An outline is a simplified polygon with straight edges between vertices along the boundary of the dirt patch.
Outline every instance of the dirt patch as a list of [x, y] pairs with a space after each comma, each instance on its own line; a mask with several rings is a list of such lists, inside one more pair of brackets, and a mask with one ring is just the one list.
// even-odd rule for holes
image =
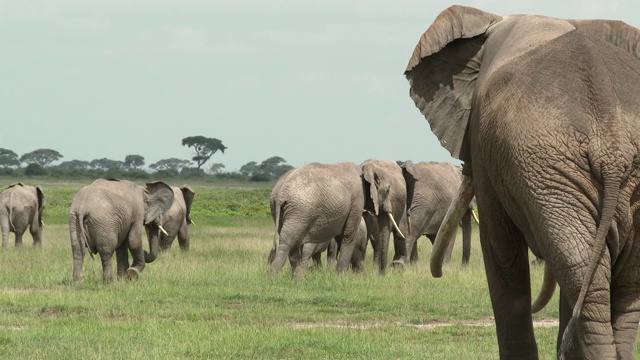
[[[442, 327], [458, 325], [463, 326], [490, 327], [496, 326], [493, 318], [470, 321], [451, 322], [445, 321], [434, 321], [423, 324], [415, 324], [399, 322], [378, 322], [356, 323], [337, 322], [327, 323], [296, 323], [291, 326], [296, 329], [321, 328], [333, 328], [356, 329], [366, 329], [383, 326], [406, 326], [421, 329], [432, 329]], [[534, 327], [543, 328], [556, 327], [560, 324], [557, 319], [540, 319], [533, 322]]]

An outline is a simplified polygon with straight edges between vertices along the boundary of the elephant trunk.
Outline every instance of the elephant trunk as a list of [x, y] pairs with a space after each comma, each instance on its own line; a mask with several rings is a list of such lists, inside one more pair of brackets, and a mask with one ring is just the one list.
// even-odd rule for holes
[[556, 287], [556, 282], [549, 265], [545, 263], [544, 273], [542, 286], [538, 295], [535, 301], [533, 302], [531, 312], [534, 314], [538, 312], [544, 308], [548, 304], [552, 297], [555, 291]]
[[148, 225], [148, 236], [150, 252], [145, 251], [144, 255], [145, 263], [150, 263], [156, 260], [159, 250], [159, 243], [161, 227], [154, 225]]
[[434, 243], [434, 247], [432, 252], [430, 266], [432, 276], [437, 278], [442, 276], [442, 267], [446, 251], [450, 243], [455, 239], [457, 228], [464, 214], [468, 210], [468, 206], [474, 195], [474, 189], [471, 177], [464, 175], [456, 197], [451, 204], [439, 229]]
[[465, 212], [462, 219], [463, 241], [462, 260], [462, 264], [466, 265], [469, 263], [471, 247], [471, 220], [473, 212], [474, 210], [470, 209]]

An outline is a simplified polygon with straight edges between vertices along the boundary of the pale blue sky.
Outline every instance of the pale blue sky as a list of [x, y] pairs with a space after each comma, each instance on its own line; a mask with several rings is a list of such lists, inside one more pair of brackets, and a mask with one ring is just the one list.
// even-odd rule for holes
[[[455, 1], [344, 0], [300, 1], [268, 0], [54, 0], [0, 0], [0, 146], [21, 154], [40, 148], [58, 149], [64, 160], [109, 158], [122, 161], [127, 154], [142, 154], [149, 164], [168, 157], [191, 158], [190, 150], [180, 145], [182, 137], [197, 135], [219, 138], [228, 148], [224, 155], [217, 154], [209, 161], [224, 163], [228, 172], [250, 161], [260, 161], [277, 154], [296, 167], [308, 162], [362, 161], [370, 159], [450, 161], [450, 155], [442, 149], [408, 96], [409, 86], [402, 73], [418, 39], [439, 13]], [[502, 15], [525, 13], [565, 18], [597, 18], [618, 19], [640, 28], [640, 5], [638, 1], [488, 1], [458, 3]]]

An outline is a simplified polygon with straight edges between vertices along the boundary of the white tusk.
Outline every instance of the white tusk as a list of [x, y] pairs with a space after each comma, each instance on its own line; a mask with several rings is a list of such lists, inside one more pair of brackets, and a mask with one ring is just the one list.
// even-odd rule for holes
[[479, 219], [477, 215], [473, 209], [471, 209], [472, 216], [474, 221], [479, 225]]
[[195, 226], [196, 225], [194, 221], [192, 219], [188, 220], [191, 222], [189, 223]]
[[396, 222], [391, 213], [392, 212], [389, 212], [387, 213], [394, 227], [399, 234], [402, 238], [406, 238], [400, 230]]
[[169, 235], [165, 229], [160, 225], [158, 225], [158, 227], [162, 233], [166, 235], [167, 236]]
[[45, 225], [46, 224], [42, 221], [44, 220], [40, 220], [40, 223], [43, 228]]

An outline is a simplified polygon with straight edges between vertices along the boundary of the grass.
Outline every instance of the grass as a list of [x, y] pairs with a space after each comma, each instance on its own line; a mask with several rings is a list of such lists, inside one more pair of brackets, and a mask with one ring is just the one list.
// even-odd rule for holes
[[[163, 358], [178, 359], [212, 358], [285, 359], [328, 358], [365, 358], [498, 359], [497, 341], [478, 240], [474, 239], [470, 266], [463, 268], [460, 264], [461, 248], [458, 240], [452, 262], [445, 267], [444, 278], [434, 279], [429, 274], [428, 259], [431, 246], [424, 238], [419, 241], [421, 261], [417, 266], [379, 276], [368, 259], [366, 273], [338, 275], [325, 267], [307, 272], [303, 280], [292, 279], [288, 265], [275, 277], [267, 271], [266, 258], [272, 243], [273, 226], [270, 218], [261, 213], [255, 216], [202, 215], [215, 207], [211, 204], [199, 204], [189, 252], [178, 251], [177, 245], [146, 267], [138, 280], [102, 284], [101, 262], [85, 257], [85, 282], [72, 284], [72, 259], [66, 222], [49, 221], [44, 231], [42, 249], [34, 249], [27, 234], [24, 248], [0, 251], [0, 351], [4, 358], [33, 359], [107, 359], [127, 357], [135, 359]], [[535, 328], [541, 359], [554, 359], [557, 326]], [[47, 194], [53, 219], [60, 216], [77, 186], [50, 188]], [[255, 208], [268, 208], [262, 189], [213, 189], [197, 188], [196, 204], [215, 200], [207, 191], [258, 192], [246, 202], [262, 202]], [[549, 307], [534, 316], [536, 320], [557, 318], [557, 292]], [[532, 277], [534, 292], [539, 288], [543, 269], [534, 267]]]

